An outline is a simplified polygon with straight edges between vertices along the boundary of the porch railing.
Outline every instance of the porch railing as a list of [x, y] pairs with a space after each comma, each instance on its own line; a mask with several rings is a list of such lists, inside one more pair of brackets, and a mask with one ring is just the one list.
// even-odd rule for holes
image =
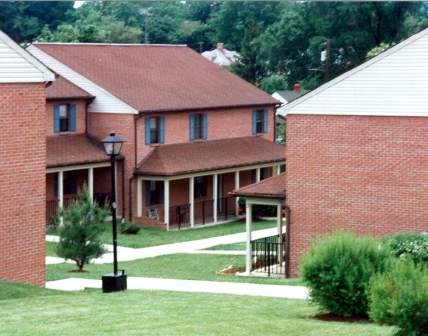
[[282, 234], [258, 239], [251, 242], [253, 264], [252, 265], [252, 272], [259, 273], [263, 273], [269, 276], [286, 276], [286, 238], [286, 234]]

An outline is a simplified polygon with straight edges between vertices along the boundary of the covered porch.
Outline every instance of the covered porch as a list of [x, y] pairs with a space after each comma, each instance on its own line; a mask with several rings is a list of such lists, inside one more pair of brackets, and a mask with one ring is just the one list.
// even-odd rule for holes
[[[285, 162], [283, 146], [258, 138], [228, 139], [229, 146], [222, 144], [223, 140], [174, 145], [158, 146], [144, 161], [136, 171], [136, 207], [135, 220], [145, 225], [165, 227], [167, 230], [187, 227], [191, 228], [202, 225], [215, 224], [236, 219], [243, 216], [245, 211], [243, 203], [239, 202], [239, 198], [229, 193], [232, 191], [280, 173], [283, 168]], [[254, 152], [264, 152], [264, 155], [255, 157]], [[252, 153], [248, 148], [250, 142]]]

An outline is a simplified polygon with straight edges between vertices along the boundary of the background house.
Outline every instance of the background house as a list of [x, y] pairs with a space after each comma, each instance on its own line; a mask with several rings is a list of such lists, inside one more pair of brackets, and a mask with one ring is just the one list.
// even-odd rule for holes
[[217, 45], [215, 49], [208, 51], [202, 52], [201, 55], [212, 62], [216, 64], [221, 66], [228, 67], [237, 62], [240, 56], [236, 51], [231, 51], [225, 48], [224, 47], [223, 43], [217, 43]]
[[1, 197], [0, 208], [1, 217], [0, 224], [0, 279], [23, 282], [38, 285], [45, 285], [45, 175], [46, 163], [45, 112], [46, 84], [54, 80], [54, 75], [39, 62], [13, 42], [10, 38], [0, 31], [0, 142], [1, 154], [0, 175], [2, 180], [0, 184], [0, 193]]
[[337, 230], [347, 230], [379, 236], [398, 231], [428, 231], [428, 61], [428, 30], [424, 30], [358, 67], [342, 75], [287, 105], [287, 203], [291, 211], [290, 234], [290, 258], [292, 274], [296, 276], [299, 257], [303, 254], [312, 238]]

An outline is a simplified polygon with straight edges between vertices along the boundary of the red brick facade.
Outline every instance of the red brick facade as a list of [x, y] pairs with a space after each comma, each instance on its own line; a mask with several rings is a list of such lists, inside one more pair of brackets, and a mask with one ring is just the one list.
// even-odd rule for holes
[[43, 285], [45, 281], [45, 190], [46, 157], [45, 118], [45, 88], [43, 83], [37, 84], [0, 84], [0, 120], [1, 130], [0, 137], [2, 160], [0, 167], [0, 194], [2, 198], [0, 205], [1, 220], [0, 225], [0, 279], [4, 279], [39, 285]]
[[379, 236], [398, 231], [428, 231], [428, 118], [420, 117], [317, 116], [310, 115], [288, 115], [287, 120], [287, 201], [291, 211], [290, 236], [291, 268], [292, 276], [297, 276], [299, 259], [306, 250], [310, 241], [316, 236], [339, 230], [349, 230], [359, 233]]

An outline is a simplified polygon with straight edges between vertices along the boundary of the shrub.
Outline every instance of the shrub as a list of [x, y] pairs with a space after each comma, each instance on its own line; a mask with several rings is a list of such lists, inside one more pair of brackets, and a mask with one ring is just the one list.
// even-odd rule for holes
[[399, 327], [401, 335], [416, 336], [428, 336], [428, 267], [421, 265], [416, 265], [410, 260], [401, 260], [395, 262], [393, 267], [388, 271], [382, 274], [375, 275], [370, 282], [368, 295], [369, 297], [369, 316], [376, 322], [382, 324], [395, 325]]
[[93, 202], [86, 188], [78, 194], [77, 200], [68, 208], [61, 213], [63, 217], [64, 223], [59, 229], [60, 240], [57, 249], [57, 254], [61, 257], [75, 261], [79, 271], [83, 270], [84, 265], [88, 263], [91, 259], [101, 256], [105, 251], [100, 241], [99, 236], [105, 229], [105, 219], [109, 213], [106, 209], [99, 206], [95, 201]]
[[385, 238], [384, 242], [387, 244], [395, 256], [401, 258], [408, 258], [419, 264], [424, 263], [422, 264], [428, 265], [428, 233], [401, 233]]
[[139, 225], [132, 222], [124, 221], [122, 221], [119, 225], [119, 229], [122, 234], [136, 234], [140, 231], [141, 227]]
[[336, 315], [345, 317], [363, 315], [367, 315], [367, 298], [366, 291], [370, 277], [377, 272], [381, 272], [387, 267], [391, 258], [389, 250], [382, 246], [380, 242], [368, 237], [358, 237], [348, 233], [336, 233], [317, 242], [311, 246], [301, 265], [301, 272], [304, 280], [310, 288], [312, 301], [324, 309]]

